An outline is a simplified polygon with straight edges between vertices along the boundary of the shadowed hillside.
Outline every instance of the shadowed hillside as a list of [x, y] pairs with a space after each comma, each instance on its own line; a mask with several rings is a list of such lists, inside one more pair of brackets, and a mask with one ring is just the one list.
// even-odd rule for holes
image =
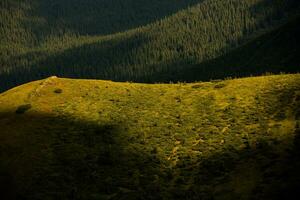
[[[298, 72], [300, 68], [299, 41], [300, 30], [299, 27], [299, 16], [285, 25], [269, 33], [255, 39], [223, 56], [210, 60], [199, 65], [192, 65], [181, 70], [175, 68], [184, 64], [190, 61], [182, 61], [178, 60], [173, 63], [166, 64], [166, 69], [162, 71], [158, 71], [159, 65], [153, 65], [148, 68], [152, 70], [150, 75], [147, 71], [138, 71], [140, 70], [132, 67], [132, 71], [125, 72], [125, 70], [121, 73], [118, 69], [124, 60], [131, 62], [127, 59], [134, 54], [136, 47], [142, 47], [143, 43], [147, 39], [140, 36], [130, 37], [125, 43], [118, 40], [111, 40], [101, 43], [95, 43], [68, 50], [62, 53], [40, 61], [37, 61], [39, 66], [44, 66], [48, 63], [54, 67], [50, 69], [47, 67], [40, 67], [35, 70], [26, 70], [16, 71], [11, 75], [0, 75], [5, 89], [20, 82], [26, 82], [30, 79], [40, 78], [54, 74], [61, 76], [65, 76], [75, 78], [80, 78], [82, 74], [88, 74], [92, 72], [88, 77], [91, 78], [98, 78], [99, 73], [103, 78], [124, 81], [129, 80], [137, 82], [166, 82], [173, 81], [192, 82], [202, 80], [222, 79], [225, 77], [243, 77], [253, 75], [259, 75], [267, 73]], [[107, 62], [102, 69], [97, 67], [103, 61]], [[34, 55], [29, 54], [25, 57], [34, 58]], [[18, 60], [23, 58], [16, 56], [13, 60]], [[122, 56], [113, 58], [116, 54], [122, 54]], [[39, 57], [45, 57], [41, 53]], [[126, 53], [122, 53], [126, 49]], [[113, 78], [110, 74], [114, 74]], [[96, 56], [101, 54], [101, 57]]]
[[300, 71], [300, 51], [299, 47], [300, 39], [299, 16], [287, 23], [287, 24], [253, 40], [242, 46], [222, 56], [192, 67], [179, 71], [166, 79], [183, 81], [188, 80], [190, 81], [195, 80], [206, 80], [217, 79], [227, 77], [246, 77], [252, 75], [260, 75], [266, 73], [275, 73], [288, 72], [295, 73]]
[[63, 79], [54, 77], [26, 84], [0, 94], [0, 181], [2, 192], [7, 198], [26, 199], [289, 199], [298, 192], [300, 173], [299, 141], [300, 115], [300, 75], [281, 75], [189, 84], [159, 84], [153, 85], [104, 81]]
[[[190, 81], [205, 80], [216, 77], [224, 77], [233, 70], [227, 71], [227, 66], [237, 66], [237, 60], [228, 59], [228, 63], [220, 65], [221, 70], [210, 71], [204, 74], [200, 73], [191, 73], [190, 69], [200, 65], [199, 71], [206, 71], [211, 60], [221, 59], [238, 48], [244, 48], [249, 42], [258, 40], [262, 37], [270, 37], [270, 31], [280, 27], [295, 17], [299, 12], [299, 1], [293, 0], [279, 0], [275, 2], [268, 0], [255, 0], [239, 1], [235, 0], [223, 1], [214, 0], [198, 1], [160, 1], [131, 1], [127, 4], [116, 0], [106, 4], [101, 1], [89, 1], [84, 6], [80, 6], [83, 1], [78, 0], [72, 5], [66, 1], [37, 1], [29, 0], [20, 2], [21, 1], [5, 1], [1, 3], [1, 15], [0, 76], [0, 88], [3, 90], [19, 84], [56, 74], [65, 77], [91, 78], [147, 82], [178, 80]], [[262, 59], [251, 66], [251, 73], [258, 74], [265, 69], [276, 71], [277, 66], [272, 65], [278, 60], [270, 56], [271, 62]], [[291, 61], [284, 64], [278, 63], [278, 66], [288, 72], [297, 71], [298, 66]], [[285, 55], [290, 55], [289, 45], [278, 53], [280, 61], [285, 59]], [[103, 36], [102, 30], [109, 31], [106, 33], [122, 32]], [[249, 61], [248, 54], [238, 58]], [[298, 34], [289, 35], [297, 40]], [[268, 66], [261, 69], [261, 65]], [[280, 49], [275, 45], [274, 49]], [[219, 67], [219, 63], [213, 65]], [[110, 12], [115, 13], [109, 16]], [[145, 13], [145, 9], [150, 11]], [[268, 48], [273, 48], [271, 44]]]

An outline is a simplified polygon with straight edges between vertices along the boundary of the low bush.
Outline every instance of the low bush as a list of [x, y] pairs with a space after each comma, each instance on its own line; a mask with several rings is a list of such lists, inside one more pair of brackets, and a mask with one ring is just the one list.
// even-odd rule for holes
[[26, 104], [19, 106], [16, 111], [17, 114], [23, 114], [24, 113], [32, 107], [31, 104]]
[[55, 89], [54, 92], [55, 93], [59, 94], [62, 93], [62, 89], [58, 88], [59, 89]]
[[227, 85], [223, 83], [219, 83], [215, 85], [214, 88], [217, 89], [223, 88]]

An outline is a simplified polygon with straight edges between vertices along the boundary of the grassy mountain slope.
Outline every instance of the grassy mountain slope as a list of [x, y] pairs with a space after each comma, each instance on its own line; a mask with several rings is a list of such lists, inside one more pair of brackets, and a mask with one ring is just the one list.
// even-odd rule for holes
[[[103, 1], [90, 1], [76, 14], [78, 7], [83, 1], [77, 0], [78, 4], [70, 5], [65, 1], [38, 1], [28, 0], [22, 3], [16, 0], [12, 1], [5, 1], [1, 5], [3, 16], [1, 22], [1, 34], [0, 77], [3, 81], [0, 88], [8, 88], [18, 84], [56, 74], [60, 76], [94, 78], [118, 80], [128, 80], [148, 82], [160, 81], [162, 75], [164, 82], [172, 79], [182, 80], [180, 72], [190, 68], [196, 64], [200, 64], [226, 54], [274, 28], [283, 24], [291, 17], [299, 13], [299, 1], [295, 0], [253, 0], [239, 1], [235, 0], [221, 1], [216, 0], [196, 1], [184, 1], [187, 3], [181, 3], [170, 1], [149, 1], [143, 5], [132, 6], [137, 1], [130, 1], [128, 5], [116, 0], [107, 6], [103, 6]], [[129, 9], [122, 18], [128, 22], [120, 21], [119, 13], [123, 13], [123, 6]], [[111, 10], [120, 11], [112, 16], [105, 14]], [[107, 29], [107, 33], [122, 32], [103, 36], [102, 29]], [[185, 81], [203, 79], [199, 73], [197, 79], [189, 77]], [[149, 12], [144, 12], [145, 8], [155, 12], [152, 16]], [[292, 62], [290, 67], [297, 68]], [[143, 17], [139, 17], [141, 13], [145, 13]], [[184, 77], [189, 73], [182, 73]], [[220, 76], [224, 73], [219, 70]], [[115, 26], [120, 28], [118, 31]], [[97, 8], [101, 9], [96, 12]]]
[[188, 84], [157, 84], [153, 85], [130, 83], [118, 83], [106, 81], [62, 79], [54, 77], [26, 84], [0, 94], [0, 176], [1, 188], [7, 197], [22, 199], [289, 199], [298, 192], [300, 173], [299, 145], [300, 123], [300, 74], [295, 75], [282, 75]]

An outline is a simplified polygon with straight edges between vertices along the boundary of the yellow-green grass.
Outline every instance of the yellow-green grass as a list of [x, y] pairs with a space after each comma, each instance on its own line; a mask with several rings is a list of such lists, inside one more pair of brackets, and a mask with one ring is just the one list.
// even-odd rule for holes
[[300, 74], [256, 77], [221, 81], [194, 83], [158, 84], [119, 83], [108, 81], [64, 79], [54, 77], [29, 83], [0, 94], [0, 163], [1, 187], [6, 198], [33, 199], [269, 199], [284, 198], [296, 191], [299, 184], [299, 156], [300, 102]]

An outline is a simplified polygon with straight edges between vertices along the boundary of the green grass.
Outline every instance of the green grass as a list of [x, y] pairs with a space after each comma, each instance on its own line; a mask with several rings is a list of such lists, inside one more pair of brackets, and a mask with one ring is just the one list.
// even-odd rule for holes
[[[52, 77], [47, 79], [26, 84], [0, 94], [0, 177], [1, 189], [4, 189], [7, 198], [30, 199], [287, 199], [298, 190], [300, 174], [299, 144], [300, 124], [300, 74], [257, 77], [209, 82], [166, 84], [149, 84], [121, 83], [106, 81], [67, 79]], [[15, 113], [20, 106], [30, 104], [31, 108], [21, 115]], [[55, 93], [58, 88], [63, 93]]]

